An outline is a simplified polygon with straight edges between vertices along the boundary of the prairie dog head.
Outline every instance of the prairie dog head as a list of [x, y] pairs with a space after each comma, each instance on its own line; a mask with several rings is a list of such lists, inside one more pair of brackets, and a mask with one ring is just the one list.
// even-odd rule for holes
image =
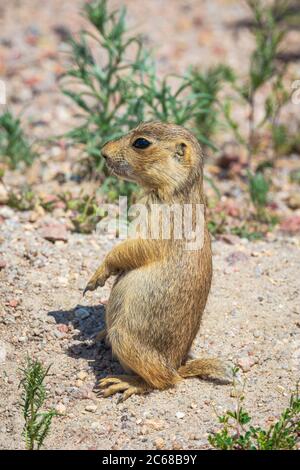
[[188, 189], [194, 183], [196, 178], [202, 179], [202, 169], [203, 163], [201, 147], [194, 135], [181, 126], [155, 121], [141, 124], [126, 135], [116, 140], [106, 143], [102, 149], [102, 154], [106, 161], [109, 168], [119, 177], [136, 182], [148, 190], [155, 190], [170, 194]]

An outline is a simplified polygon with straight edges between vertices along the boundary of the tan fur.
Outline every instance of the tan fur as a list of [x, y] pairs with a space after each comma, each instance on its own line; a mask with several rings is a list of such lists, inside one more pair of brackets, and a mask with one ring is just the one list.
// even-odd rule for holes
[[[112, 275], [118, 276], [112, 289], [106, 309], [107, 334], [113, 353], [128, 372], [135, 375], [101, 379], [100, 386], [105, 397], [122, 390], [125, 399], [133, 393], [145, 393], [153, 389], [164, 389], [176, 384], [184, 377], [196, 376], [222, 380], [228, 380], [226, 368], [217, 358], [188, 360], [190, 348], [198, 331], [210, 288], [212, 273], [212, 262], [210, 237], [205, 223], [203, 248], [192, 251], [186, 250], [184, 240], [177, 240], [172, 236], [170, 240], [159, 240], [132, 239], [124, 241], [112, 249], [89, 282], [85, 290], [93, 290], [100, 286]], [[179, 126], [156, 122], [142, 124], [120, 139], [108, 143], [101, 149], [108, 165], [118, 176], [138, 182], [145, 190], [144, 204], [204, 204], [203, 185], [203, 158], [199, 143], [191, 133]], [[152, 141], [149, 148], [137, 149], [131, 145], [139, 137]]]

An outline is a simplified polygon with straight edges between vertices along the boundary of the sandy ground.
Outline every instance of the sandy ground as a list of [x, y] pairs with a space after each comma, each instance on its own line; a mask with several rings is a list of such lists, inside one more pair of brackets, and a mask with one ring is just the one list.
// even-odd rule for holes
[[[58, 209], [51, 214], [37, 214], [33, 211], [17, 212], [3, 204], [0, 208], [0, 448], [24, 448], [21, 436], [23, 423], [20, 406], [19, 369], [28, 354], [51, 366], [47, 384], [50, 396], [46, 404], [60, 410], [61, 416], [54, 420], [52, 430], [45, 444], [48, 449], [209, 449], [207, 435], [219, 428], [214, 408], [219, 412], [234, 406], [231, 385], [218, 385], [195, 379], [183, 381], [176, 389], [133, 397], [119, 405], [117, 396], [107, 399], [97, 398], [93, 390], [98, 378], [108, 374], [122, 372], [119, 364], [112, 359], [110, 350], [102, 343], [95, 344], [94, 337], [103, 323], [103, 304], [108, 296], [111, 283], [82, 299], [82, 290], [91, 274], [115, 242], [107, 236], [74, 234], [67, 231], [67, 240], [53, 243], [42, 237], [43, 225], [50, 219], [68, 226], [67, 217]], [[289, 395], [300, 375], [299, 236], [283, 236], [278, 230], [263, 241], [252, 242], [232, 236], [228, 241], [214, 240], [214, 280], [203, 322], [195, 344], [195, 353], [221, 356], [240, 366], [245, 384], [245, 406], [253, 417], [253, 423], [268, 426], [288, 403]], [[68, 130], [74, 121], [74, 110], [59, 92], [57, 79], [64, 70], [65, 60], [61, 54], [65, 47], [54, 27], [63, 26], [74, 32], [84, 23], [78, 12], [81, 1], [47, 1], [41, 9], [39, 1], [1, 1], [0, 75], [6, 78], [9, 103], [15, 112], [25, 110], [24, 121], [30, 135], [41, 137]], [[169, 1], [147, 0], [142, 2], [124, 1], [129, 11], [129, 25], [145, 35], [150, 46], [156, 50], [159, 72], [182, 72], [188, 64], [209, 65], [223, 60], [237, 69], [243, 68], [252, 45], [247, 32], [235, 32], [228, 27], [229, 23], [244, 16], [246, 11], [242, 3], [233, 0], [195, 1]], [[45, 153], [30, 172], [8, 172], [5, 176], [6, 185], [12, 190], [25, 182], [32, 184], [36, 191], [48, 194], [65, 188], [78, 192], [81, 187], [69, 178], [75, 155], [72, 148], [66, 153], [62, 147], [57, 146]], [[284, 201], [289, 196], [288, 167], [298, 165], [298, 156], [274, 170], [277, 204], [288, 215], [292, 215]], [[220, 192], [231, 196], [238, 206], [241, 192], [236, 181], [217, 182]], [[67, 184], [59, 189], [55, 176], [60, 172], [67, 174]], [[295, 44], [295, 34], [290, 34], [290, 45]], [[289, 111], [295, 113], [295, 107], [290, 106]]]
[[[6, 218], [1, 228], [1, 236], [6, 237], [0, 248], [7, 261], [7, 267], [1, 271], [1, 302], [0, 333], [2, 349], [6, 351], [6, 361], [1, 365], [0, 432], [0, 448], [22, 448], [21, 434], [22, 420], [20, 412], [18, 383], [20, 376], [18, 369], [27, 354], [52, 365], [48, 383], [50, 393], [48, 403], [65, 414], [55, 420], [52, 432], [46, 442], [46, 448], [148, 449], [155, 448], [191, 449], [208, 447], [207, 434], [218, 428], [213, 406], [219, 411], [230, 408], [234, 405], [230, 386], [218, 385], [195, 379], [186, 380], [175, 389], [131, 398], [122, 404], [117, 403], [118, 396], [107, 399], [97, 398], [93, 391], [97, 378], [121, 371], [120, 365], [112, 359], [110, 350], [101, 343], [95, 344], [93, 337], [102, 324], [103, 309], [99, 303], [107, 297], [109, 286], [96, 292], [83, 301], [81, 293], [86, 281], [112, 243], [95, 236], [70, 235], [67, 243], [61, 242], [52, 243], [41, 238], [25, 220], [21, 221], [19, 215], [6, 210]], [[245, 404], [257, 424], [270, 424], [288, 402], [288, 395], [299, 377], [300, 361], [299, 265], [300, 259], [299, 240], [279, 237], [271, 242], [250, 242], [239, 240], [233, 246], [221, 241], [213, 242], [214, 260], [214, 280], [202, 327], [195, 344], [195, 352], [225, 357], [240, 365], [246, 372]]]

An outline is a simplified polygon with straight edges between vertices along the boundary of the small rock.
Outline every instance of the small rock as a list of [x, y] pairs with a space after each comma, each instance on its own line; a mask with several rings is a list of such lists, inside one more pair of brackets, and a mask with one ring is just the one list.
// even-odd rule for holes
[[299, 209], [300, 207], [300, 193], [296, 193], [292, 194], [288, 197], [287, 202], [288, 207], [292, 209], [293, 210]]
[[230, 315], [234, 318], [237, 318], [240, 314], [239, 310], [235, 309], [234, 309], [230, 311]]
[[279, 385], [278, 386], [277, 384], [276, 389], [279, 393], [284, 394], [285, 390], [285, 388], [283, 386]]
[[0, 364], [1, 364], [5, 363], [6, 357], [6, 347], [4, 342], [2, 341], [0, 341]]
[[27, 337], [25, 336], [20, 336], [18, 339], [19, 342], [24, 343], [27, 341]]
[[145, 425], [151, 427], [155, 430], [159, 431], [163, 429], [164, 427], [164, 423], [162, 421], [158, 420], [151, 419], [147, 419], [145, 422]]
[[229, 265], [233, 265], [241, 261], [245, 261], [249, 258], [248, 257], [244, 252], [240, 251], [234, 251], [236, 252], [232, 252], [229, 256], [226, 257], [226, 261], [227, 261]]
[[161, 438], [157, 438], [154, 442], [154, 445], [156, 449], [164, 449], [165, 445], [165, 441]]
[[75, 317], [78, 319], [82, 320], [88, 318], [90, 315], [90, 313], [88, 309], [83, 308], [79, 308], [75, 310]]
[[182, 445], [177, 441], [174, 441], [172, 445], [172, 449], [175, 450], [180, 450], [182, 449]]
[[88, 375], [85, 371], [81, 371], [77, 374], [77, 378], [82, 381], [86, 379], [88, 376]]
[[97, 406], [95, 405], [87, 405], [85, 408], [85, 410], [89, 412], [94, 413], [97, 411]]
[[40, 235], [45, 239], [52, 242], [59, 241], [67, 242], [68, 238], [68, 233], [65, 225], [56, 223], [50, 223], [52, 224], [45, 225], [40, 231]]
[[13, 299], [9, 301], [9, 306], [13, 308], [16, 308], [19, 304], [19, 300], [15, 299]]
[[201, 438], [202, 437], [198, 434], [190, 434], [188, 438], [190, 440], [200, 440]]
[[295, 233], [300, 232], [300, 216], [291, 216], [282, 221], [281, 225], [280, 226], [281, 231], [292, 234]]
[[91, 428], [95, 431], [99, 431], [101, 428], [101, 424], [98, 422], [96, 421], [91, 423]]
[[38, 212], [32, 211], [30, 214], [29, 218], [29, 222], [34, 223], [38, 220], [39, 216], [37, 213]]
[[234, 245], [240, 242], [238, 241], [240, 240], [238, 236], [230, 234], [223, 234], [218, 237], [219, 239], [230, 245]]
[[0, 209], [0, 216], [4, 218], [5, 219], [9, 219], [13, 217], [14, 213], [14, 211], [8, 207], [5, 206]]
[[65, 414], [66, 412], [66, 406], [64, 404], [60, 403], [55, 407], [55, 408], [58, 413], [61, 414]]
[[57, 327], [58, 330], [62, 333], [67, 333], [68, 331], [68, 326], [64, 324], [59, 324]]
[[251, 367], [255, 364], [255, 361], [251, 358], [247, 356], [243, 356], [245, 357], [240, 357], [237, 362], [237, 363], [241, 368], [244, 372], [246, 372], [250, 371]]
[[65, 333], [57, 330], [56, 329], [53, 333], [56, 338], [60, 339], [64, 337], [65, 335]]
[[4, 269], [6, 266], [6, 262], [2, 259], [0, 257], [0, 270]]
[[178, 411], [177, 413], [176, 411], [176, 418], [179, 419], [183, 419], [185, 417], [185, 413], [183, 412]]
[[263, 273], [263, 269], [262, 266], [259, 265], [255, 267], [255, 275], [256, 277], [260, 277]]

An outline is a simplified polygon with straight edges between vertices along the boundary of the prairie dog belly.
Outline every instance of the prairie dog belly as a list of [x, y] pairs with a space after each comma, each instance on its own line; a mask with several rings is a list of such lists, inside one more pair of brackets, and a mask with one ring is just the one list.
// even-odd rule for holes
[[176, 360], [187, 354], [200, 325], [203, 308], [203, 299], [209, 295], [204, 293], [206, 287], [198, 276], [193, 271], [189, 274], [181, 260], [178, 269], [174, 269], [174, 259], [163, 262], [156, 263], [131, 271], [120, 276], [113, 287], [110, 296], [106, 309], [106, 320], [108, 331], [125, 331], [142, 341], [147, 343], [166, 356], [173, 355]]

